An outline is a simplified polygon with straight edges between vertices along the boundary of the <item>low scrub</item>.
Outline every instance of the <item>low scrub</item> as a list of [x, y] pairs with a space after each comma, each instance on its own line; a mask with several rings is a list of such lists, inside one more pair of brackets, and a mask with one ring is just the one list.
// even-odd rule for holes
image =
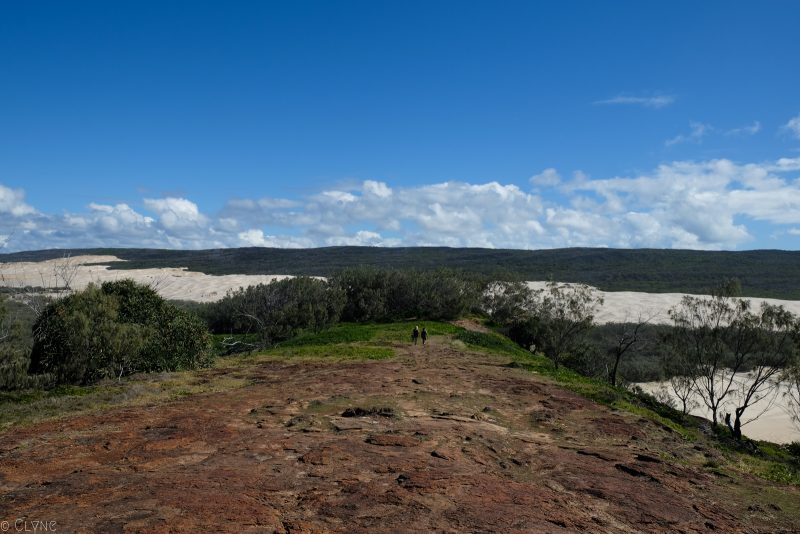
[[355, 322], [395, 321], [416, 318], [432, 320], [452, 320], [477, 307], [486, 284], [481, 278], [447, 270], [426, 271], [408, 270], [389, 270], [366, 267], [358, 267], [343, 270], [332, 278], [332, 284], [340, 289], [346, 298], [341, 320]]
[[29, 372], [33, 374], [47, 374], [58, 384], [88, 384], [103, 378], [120, 377], [134, 373], [190, 369], [208, 365], [211, 361], [210, 336], [203, 322], [196, 316], [167, 303], [152, 288], [127, 280], [103, 283], [100, 287], [94, 285], [51, 303], [38, 318], [33, 327], [33, 343]]
[[318, 332], [338, 322], [345, 303], [343, 291], [325, 281], [307, 277], [297, 277], [239, 289], [226, 295], [221, 301], [203, 306], [201, 313], [213, 332], [219, 334], [258, 334], [263, 346], [270, 346], [306, 332]]

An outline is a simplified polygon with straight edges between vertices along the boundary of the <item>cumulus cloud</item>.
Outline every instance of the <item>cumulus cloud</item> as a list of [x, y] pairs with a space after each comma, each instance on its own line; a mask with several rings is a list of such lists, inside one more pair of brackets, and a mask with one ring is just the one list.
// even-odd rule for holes
[[208, 248], [238, 246], [297, 247], [352, 245], [387, 246], [447, 246], [533, 249], [576, 246], [735, 249], [755, 243], [753, 223], [771, 226], [774, 233], [786, 236], [796, 235], [800, 226], [800, 158], [782, 158], [761, 163], [739, 163], [724, 159], [697, 162], [679, 161], [663, 164], [648, 172], [633, 175], [593, 178], [578, 170], [567, 178], [554, 169], [546, 169], [530, 179], [530, 185], [558, 187], [558, 200], [544, 198], [515, 184], [498, 182], [474, 183], [455, 181], [399, 187], [372, 179], [295, 200], [263, 199], [234, 199], [216, 214], [204, 214], [193, 201], [183, 198], [143, 199], [143, 213], [127, 203], [113, 204], [90, 203], [84, 211], [57, 215], [41, 213], [23, 202], [24, 192], [4, 188], [3, 214], [10, 214], [16, 205], [18, 216], [0, 216], [0, 245], [9, 250], [57, 247], [128, 246], [180, 248]]
[[35, 213], [34, 209], [24, 202], [24, 191], [16, 189], [11, 189], [0, 184], [0, 214], [9, 215], [15, 217], [21, 217]]
[[366, 180], [363, 185], [363, 189], [365, 194], [373, 195], [384, 199], [388, 198], [392, 196], [392, 189], [388, 187], [385, 183], [371, 180]]
[[250, 229], [238, 234], [239, 246], [265, 247], [274, 248], [305, 248], [313, 246], [313, 242], [306, 239], [297, 239], [267, 235], [260, 229]]
[[800, 139], [800, 114], [790, 119], [782, 128], [786, 132], [798, 139]]
[[396, 238], [386, 239], [379, 233], [371, 231], [361, 230], [352, 235], [338, 236], [330, 237], [326, 239], [326, 244], [332, 246], [398, 246], [402, 245], [402, 241]]
[[146, 208], [158, 214], [160, 223], [167, 229], [174, 230], [202, 227], [206, 225], [208, 221], [205, 215], [200, 212], [197, 205], [192, 201], [182, 198], [167, 197], [159, 199], [144, 199], [144, 204]]
[[554, 187], [560, 184], [561, 178], [555, 168], [547, 168], [540, 173], [531, 177], [529, 181], [534, 187]]
[[649, 108], [658, 109], [665, 107], [671, 104], [676, 100], [674, 96], [668, 95], [639, 96], [625, 95], [618, 95], [612, 98], [595, 101], [594, 105], [631, 105]]

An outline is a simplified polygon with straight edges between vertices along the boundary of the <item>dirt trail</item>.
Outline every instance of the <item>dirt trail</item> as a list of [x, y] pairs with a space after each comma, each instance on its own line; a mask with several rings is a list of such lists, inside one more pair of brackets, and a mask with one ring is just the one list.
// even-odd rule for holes
[[57, 522], [59, 532], [132, 532], [205, 531], [259, 532], [472, 531], [536, 532], [720, 532], [800, 530], [800, 522], [763, 503], [755, 507], [731, 498], [740, 483], [754, 489], [770, 484], [754, 479], [732, 482], [698, 466], [697, 459], [716, 454], [690, 444], [659, 424], [601, 407], [525, 371], [505, 366], [503, 358], [458, 350], [437, 337], [426, 347], [397, 346], [398, 358], [377, 362], [312, 363], [272, 362], [235, 369], [249, 377], [253, 384], [233, 391], [189, 397], [157, 406], [115, 409], [0, 433], [0, 521], [25, 518]]

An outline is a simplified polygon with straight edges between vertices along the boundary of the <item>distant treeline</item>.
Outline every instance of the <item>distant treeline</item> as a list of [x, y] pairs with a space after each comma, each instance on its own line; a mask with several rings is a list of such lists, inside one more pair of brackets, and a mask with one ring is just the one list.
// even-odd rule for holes
[[374, 247], [328, 247], [311, 249], [246, 248], [189, 251], [146, 249], [81, 249], [26, 252], [0, 255], [0, 262], [45, 260], [70, 255], [95, 254], [114, 255], [126, 261], [113, 264], [114, 269], [181, 267], [209, 274], [282, 274], [316, 276], [330, 276], [347, 268], [368, 265], [379, 268], [424, 270], [449, 268], [502, 280], [549, 280], [586, 283], [606, 291], [624, 291], [707, 293], [723, 279], [740, 280], [743, 296], [800, 299], [800, 252], [769, 250], [730, 252], [642, 249], [631, 250], [579, 248], [544, 250], [519, 250], [431, 247], [386, 248]]

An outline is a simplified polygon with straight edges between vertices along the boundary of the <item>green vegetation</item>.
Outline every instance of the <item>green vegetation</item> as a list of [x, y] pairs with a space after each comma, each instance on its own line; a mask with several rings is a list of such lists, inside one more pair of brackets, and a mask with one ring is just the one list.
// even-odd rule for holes
[[28, 374], [28, 369], [30, 362], [30, 349], [33, 341], [31, 333], [35, 315], [32, 310], [23, 304], [0, 295], [0, 391], [38, 387], [44, 384], [40, 377], [33, 377]]
[[719, 408], [736, 386], [727, 375], [749, 370], [749, 384], [742, 388], [731, 420], [731, 413], [725, 416], [726, 424], [735, 438], [741, 439], [741, 418], [751, 405], [768, 396], [775, 387], [775, 379], [794, 360], [800, 340], [800, 321], [782, 307], [764, 303], [758, 312], [750, 311], [749, 302], [736, 297], [737, 284], [726, 284], [709, 297], [685, 296], [680, 305], [669, 311], [675, 327], [673, 334], [667, 338], [674, 354], [682, 355], [682, 374], [688, 377], [712, 415], [712, 424], [717, 427]]
[[279, 348], [284, 348], [307, 345], [328, 345], [348, 343], [371, 342], [392, 343], [409, 341], [412, 329], [415, 325], [426, 326], [430, 336], [450, 335], [465, 331], [461, 328], [448, 323], [433, 321], [425, 322], [404, 322], [364, 324], [348, 323], [342, 323], [319, 333], [303, 335], [279, 344]]
[[543, 352], [557, 366], [567, 364], [587, 352], [586, 338], [593, 325], [593, 313], [603, 302], [589, 286], [581, 284], [560, 284], [550, 281], [545, 289], [533, 290], [524, 284], [513, 282], [497, 282], [490, 287], [485, 298], [485, 310], [495, 322], [499, 324], [507, 335], [523, 347]]
[[344, 293], [332, 284], [322, 280], [306, 277], [297, 277], [239, 289], [230, 293], [219, 302], [208, 303], [197, 308], [213, 332], [218, 334], [227, 333], [243, 334], [252, 333], [259, 335], [262, 346], [269, 346], [307, 331], [316, 332], [338, 322], [345, 303]]
[[31, 351], [29, 373], [46, 376], [55, 384], [88, 384], [104, 378], [116, 378], [135, 373], [187, 369], [206, 366], [211, 362], [210, 337], [205, 326], [198, 318], [167, 303], [152, 289], [129, 280], [106, 282], [100, 287], [90, 285], [86, 290], [74, 293], [50, 304], [37, 319], [33, 327], [33, 346]]
[[342, 320], [354, 322], [393, 321], [419, 317], [435, 320], [455, 319], [476, 308], [486, 287], [486, 281], [462, 273], [441, 269], [430, 271], [377, 269], [373, 267], [358, 267], [343, 270], [332, 277], [331, 282], [346, 295], [346, 301], [342, 314]]
[[742, 295], [800, 300], [800, 252], [769, 250], [733, 252], [640, 249], [628, 250], [577, 248], [547, 250], [518, 250], [430, 247], [387, 248], [377, 247], [329, 247], [312, 249], [286, 249], [250, 248], [185, 251], [147, 249], [96, 249], [35, 251], [0, 255], [0, 261], [38, 261], [63, 257], [66, 252], [72, 255], [91, 254], [110, 254], [125, 260], [111, 266], [117, 269], [172, 267], [186, 267], [190, 270], [212, 274], [285, 274], [315, 276], [331, 276], [344, 269], [370, 264], [378, 268], [430, 270], [441, 268], [455, 269], [499, 280], [549, 280], [586, 283], [605, 291], [628, 291], [706, 293], [721, 280], [736, 278], [742, 282]]
[[464, 343], [470, 347], [497, 353], [506, 354], [510, 356], [527, 358], [531, 356], [530, 352], [526, 351], [507, 337], [494, 332], [486, 333], [461, 329], [455, 332], [454, 338]]

